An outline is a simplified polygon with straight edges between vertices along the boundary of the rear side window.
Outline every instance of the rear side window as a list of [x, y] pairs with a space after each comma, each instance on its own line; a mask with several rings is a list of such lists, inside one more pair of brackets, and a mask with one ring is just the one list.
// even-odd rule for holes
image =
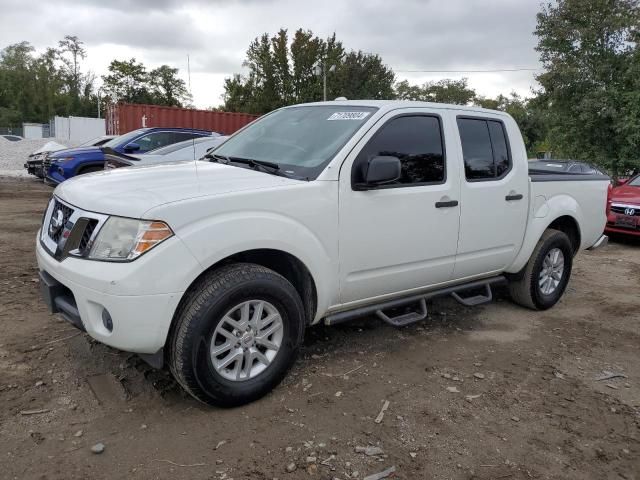
[[168, 132], [154, 132], [139, 138], [132, 142], [136, 144], [140, 147], [137, 153], [142, 153], [151, 151], [176, 142], [176, 136], [174, 132]]
[[502, 122], [487, 119], [469, 118], [458, 118], [457, 120], [462, 146], [466, 180], [491, 180], [500, 178], [508, 172], [511, 166], [511, 159], [506, 134]]
[[178, 142], [195, 138], [199, 138], [203, 136], [202, 135], [198, 133], [192, 132], [175, 132], [175, 141]]
[[354, 163], [352, 174], [352, 183], [356, 184], [364, 181], [363, 177], [366, 166], [371, 159], [377, 156], [394, 156], [401, 160], [401, 177], [393, 186], [406, 186], [420, 184], [442, 183], [445, 179], [445, 158], [440, 121], [438, 117], [423, 115], [414, 115], [398, 117], [390, 120], [380, 129], [360, 152]]

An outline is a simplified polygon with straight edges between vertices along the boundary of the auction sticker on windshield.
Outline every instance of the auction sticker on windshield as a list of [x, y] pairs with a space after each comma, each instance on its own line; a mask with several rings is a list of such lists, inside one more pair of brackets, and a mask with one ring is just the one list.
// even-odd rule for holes
[[362, 120], [368, 116], [370, 112], [357, 112], [351, 111], [353, 112], [336, 112], [331, 115], [327, 120]]

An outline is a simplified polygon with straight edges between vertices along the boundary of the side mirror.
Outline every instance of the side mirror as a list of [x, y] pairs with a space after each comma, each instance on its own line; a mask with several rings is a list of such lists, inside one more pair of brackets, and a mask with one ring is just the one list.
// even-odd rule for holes
[[401, 162], [397, 157], [391, 156], [376, 156], [369, 161], [365, 176], [365, 185], [362, 187], [375, 187], [393, 182], [399, 179], [401, 175]]
[[140, 150], [140, 145], [132, 142], [132, 143], [127, 144], [124, 148], [124, 152], [127, 153], [132, 153]]

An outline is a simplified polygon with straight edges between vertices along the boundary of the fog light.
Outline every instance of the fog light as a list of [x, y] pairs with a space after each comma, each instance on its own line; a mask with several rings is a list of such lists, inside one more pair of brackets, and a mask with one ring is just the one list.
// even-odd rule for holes
[[106, 309], [103, 309], [101, 314], [104, 327], [110, 332], [112, 332], [113, 328], [113, 324], [112, 319], [109, 313]]

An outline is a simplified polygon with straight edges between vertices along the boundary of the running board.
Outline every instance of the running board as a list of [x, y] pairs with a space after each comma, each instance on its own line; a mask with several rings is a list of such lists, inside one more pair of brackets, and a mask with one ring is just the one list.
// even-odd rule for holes
[[[325, 325], [331, 326], [369, 315], [376, 314], [379, 318], [393, 326], [403, 326], [426, 318], [427, 314], [426, 301], [435, 298], [456, 294], [455, 299], [468, 306], [489, 302], [492, 298], [491, 285], [506, 283], [506, 278], [502, 275], [498, 276], [440, 289], [424, 293], [373, 304], [329, 315], [324, 318]], [[421, 310], [394, 317], [390, 317], [383, 312], [392, 308], [408, 306], [415, 303], [419, 304]], [[457, 293], [480, 288], [486, 288], [486, 294], [466, 298], [462, 297]]]
[[418, 305], [421, 311], [415, 311], [395, 316], [390, 317], [380, 309], [376, 311], [376, 315], [387, 324], [396, 327], [402, 327], [422, 320], [426, 318], [428, 313], [425, 299], [421, 298], [418, 302]]
[[460, 296], [457, 292], [452, 292], [451, 295], [454, 299], [463, 305], [468, 306], [475, 306], [491, 302], [493, 298], [490, 284], [485, 284], [485, 295], [477, 295], [464, 298]]

